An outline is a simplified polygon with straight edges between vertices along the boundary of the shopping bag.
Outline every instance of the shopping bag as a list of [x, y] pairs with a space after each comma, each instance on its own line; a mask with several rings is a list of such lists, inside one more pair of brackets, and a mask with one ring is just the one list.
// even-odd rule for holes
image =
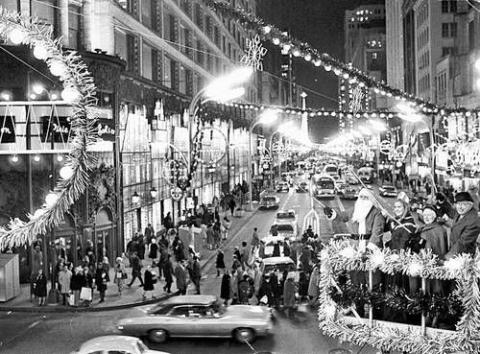
[[82, 287], [80, 295], [80, 299], [83, 300], [88, 301], [92, 301], [92, 289], [87, 287]]
[[268, 304], [268, 297], [265, 295], [261, 297], [259, 303], [262, 304], [266, 304], [264, 305]]
[[75, 297], [73, 293], [70, 293], [68, 301], [68, 304], [71, 306], [75, 306]]

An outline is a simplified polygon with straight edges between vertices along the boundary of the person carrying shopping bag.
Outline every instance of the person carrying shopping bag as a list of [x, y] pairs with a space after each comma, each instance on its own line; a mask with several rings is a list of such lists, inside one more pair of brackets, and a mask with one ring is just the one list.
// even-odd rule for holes
[[126, 270], [121, 257], [117, 257], [116, 259], [115, 270], [114, 282], [117, 286], [118, 289], [118, 293], [121, 297], [124, 284], [126, 278], [127, 280], [127, 275]]

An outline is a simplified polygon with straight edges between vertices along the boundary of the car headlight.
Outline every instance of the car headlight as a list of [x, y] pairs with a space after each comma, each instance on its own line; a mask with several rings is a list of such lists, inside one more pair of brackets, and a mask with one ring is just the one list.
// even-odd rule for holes
[[124, 330], [124, 326], [122, 325], [118, 325], [117, 328], [119, 330]]

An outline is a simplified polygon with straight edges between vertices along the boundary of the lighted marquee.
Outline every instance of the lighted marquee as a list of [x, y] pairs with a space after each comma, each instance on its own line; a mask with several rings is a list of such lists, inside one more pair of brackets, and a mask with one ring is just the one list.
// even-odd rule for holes
[[95, 143], [97, 134], [95, 129], [96, 117], [86, 113], [88, 109], [96, 104], [94, 82], [80, 56], [74, 52], [66, 52], [62, 50], [59, 40], [54, 40], [52, 35], [51, 28], [39, 25], [37, 19], [6, 11], [0, 5], [0, 37], [14, 45], [25, 45], [30, 47], [35, 57], [46, 62], [51, 74], [63, 83], [63, 89], [61, 95], [62, 100], [72, 106], [72, 113], [69, 119], [70, 126], [58, 127], [61, 131], [60, 138], [69, 128], [71, 151], [66, 159], [65, 166], [58, 172], [61, 178], [54, 190], [46, 196], [44, 205], [32, 215], [27, 215], [28, 221], [24, 222], [18, 218], [13, 219], [6, 227], [0, 227], [0, 250], [9, 247], [26, 244], [33, 240], [38, 234], [42, 234], [62, 221], [64, 214], [73, 202], [80, 197], [89, 184], [89, 172], [94, 166], [95, 160], [87, 151], [87, 147]]

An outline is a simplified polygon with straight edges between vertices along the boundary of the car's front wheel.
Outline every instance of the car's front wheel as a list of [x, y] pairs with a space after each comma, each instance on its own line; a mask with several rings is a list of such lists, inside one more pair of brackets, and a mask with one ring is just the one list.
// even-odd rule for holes
[[148, 337], [151, 342], [158, 343], [162, 343], [166, 341], [168, 337], [168, 334], [166, 330], [162, 329], [155, 329], [150, 331], [149, 332]]
[[253, 342], [255, 339], [255, 334], [253, 330], [249, 328], [239, 328], [234, 331], [234, 339], [241, 343], [248, 342]]

